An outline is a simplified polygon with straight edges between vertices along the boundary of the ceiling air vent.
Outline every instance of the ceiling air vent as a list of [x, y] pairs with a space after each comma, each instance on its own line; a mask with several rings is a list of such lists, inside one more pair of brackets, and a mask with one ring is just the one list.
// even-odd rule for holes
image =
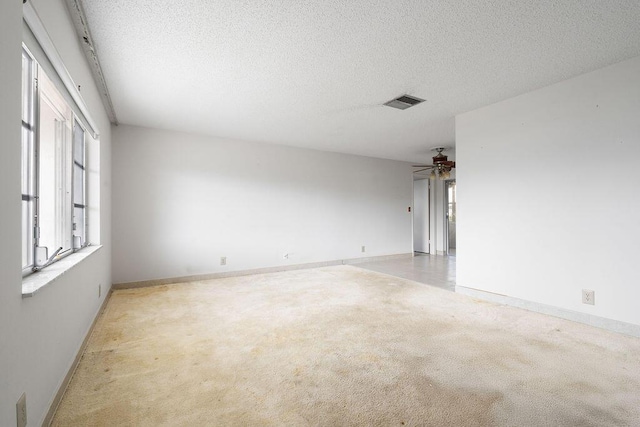
[[407, 95], [403, 95], [386, 103], [383, 105], [403, 110], [423, 102], [425, 101], [422, 99]]

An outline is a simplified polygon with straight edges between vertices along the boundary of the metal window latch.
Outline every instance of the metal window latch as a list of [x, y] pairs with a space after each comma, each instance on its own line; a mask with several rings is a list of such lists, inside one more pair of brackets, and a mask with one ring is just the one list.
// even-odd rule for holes
[[[46, 261], [44, 264], [40, 265], [35, 265], [31, 270], [35, 272], [40, 270], [52, 263], [58, 254], [62, 251], [63, 247], [59, 247]], [[41, 252], [41, 256], [43, 253], [44, 257], [43, 258], [37, 257], [36, 261], [37, 263], [39, 258], [40, 259], [46, 258], [48, 250], [47, 247], [36, 247], [37, 254], [39, 249]]]

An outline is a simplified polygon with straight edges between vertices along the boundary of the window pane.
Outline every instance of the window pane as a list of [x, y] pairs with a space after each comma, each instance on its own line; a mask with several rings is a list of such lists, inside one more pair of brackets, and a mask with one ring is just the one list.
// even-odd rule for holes
[[73, 146], [74, 154], [74, 162], [80, 165], [84, 166], [85, 162], [85, 156], [84, 152], [85, 148], [84, 146], [85, 136], [84, 138], [85, 133], [82, 127], [75, 120], [74, 133], [73, 137], [74, 141], [74, 148]]
[[73, 171], [73, 198], [74, 206], [73, 225], [74, 249], [82, 247], [86, 244], [86, 221], [85, 196], [85, 177], [86, 173], [84, 168], [85, 162], [85, 132], [76, 120], [73, 132], [73, 156], [74, 160]]
[[22, 269], [27, 268], [33, 264], [32, 256], [33, 258], [33, 202], [23, 200], [22, 205]]
[[56, 131], [59, 122], [58, 117], [59, 117], [49, 104], [41, 101], [39, 122], [40, 128], [39, 155], [39, 194], [38, 215], [40, 231], [39, 246], [45, 246], [49, 248], [49, 253], [53, 253], [57, 248], [61, 246], [59, 239], [56, 238], [56, 205], [59, 198], [59, 185], [56, 173]]
[[75, 207], [74, 210], [74, 225], [75, 229], [73, 233], [75, 238], [80, 238], [80, 242], [75, 248], [85, 246], [86, 242], [86, 223], [85, 218], [86, 208], [79, 208]]
[[85, 183], [85, 172], [84, 168], [85, 160], [85, 133], [81, 126], [76, 121], [74, 126], [73, 143], [74, 170], [73, 177], [74, 181], [73, 186], [73, 194], [74, 204], [85, 205], [84, 189]]
[[32, 132], [24, 127], [22, 129], [22, 143], [21, 166], [22, 175], [21, 184], [21, 192], [25, 195], [33, 195], [32, 186], [32, 180], [31, 176], [33, 172], [32, 168], [31, 141], [31, 136]]
[[32, 103], [31, 94], [31, 89], [33, 81], [31, 74], [32, 60], [28, 55], [23, 49], [22, 56], [22, 95], [23, 93], [22, 102], [22, 120], [27, 123], [31, 125], [31, 107]]
[[40, 78], [39, 144], [38, 148], [39, 160], [38, 193], [39, 191], [38, 217], [40, 232], [39, 246], [46, 246], [51, 254], [61, 247], [65, 251], [71, 249], [72, 245], [71, 236], [72, 209], [71, 204], [71, 132], [72, 114], [69, 107], [50, 81], [42, 72]]
[[74, 181], [74, 204], [81, 205], [85, 205], [84, 200], [84, 169], [74, 164], [74, 173], [73, 177]]

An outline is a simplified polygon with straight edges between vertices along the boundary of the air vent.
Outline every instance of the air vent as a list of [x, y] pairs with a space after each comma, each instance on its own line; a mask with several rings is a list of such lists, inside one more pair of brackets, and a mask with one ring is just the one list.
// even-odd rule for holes
[[403, 95], [386, 103], [383, 105], [403, 110], [423, 102], [425, 101], [422, 99], [407, 95]]

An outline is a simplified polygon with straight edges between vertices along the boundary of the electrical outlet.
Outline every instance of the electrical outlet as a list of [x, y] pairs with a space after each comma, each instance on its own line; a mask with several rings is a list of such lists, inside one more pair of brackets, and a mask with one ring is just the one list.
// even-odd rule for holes
[[361, 252], [364, 253], [365, 253], [365, 246], [362, 246], [361, 248]]
[[220, 265], [222, 265], [222, 266], [226, 265], [227, 259], [226, 257], [221, 257], [220, 260]]
[[595, 291], [591, 290], [583, 289], [582, 292], [582, 303], [584, 304], [595, 305]]
[[16, 405], [17, 427], [26, 427], [27, 423], [26, 400], [26, 393], [23, 393], [19, 399]]

